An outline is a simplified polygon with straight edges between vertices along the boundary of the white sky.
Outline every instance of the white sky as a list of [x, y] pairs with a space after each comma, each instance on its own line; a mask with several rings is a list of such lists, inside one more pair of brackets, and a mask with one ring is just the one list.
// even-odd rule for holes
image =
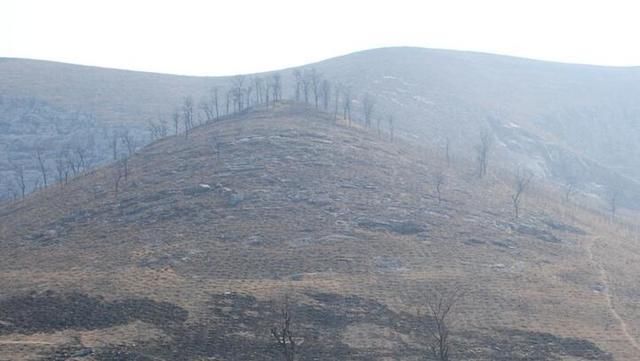
[[262, 71], [303, 64], [368, 48], [388, 46], [413, 46], [481, 51], [557, 61], [609, 65], [640, 65], [640, 2], [632, 0], [466, 0], [416, 1], [396, 0], [378, 1], [320, 0], [316, 1], [294, 0], [209, 0], [152, 1], [118, 0], [0, 0], [0, 57], [22, 57], [137, 70], [196, 75], [221, 75]]

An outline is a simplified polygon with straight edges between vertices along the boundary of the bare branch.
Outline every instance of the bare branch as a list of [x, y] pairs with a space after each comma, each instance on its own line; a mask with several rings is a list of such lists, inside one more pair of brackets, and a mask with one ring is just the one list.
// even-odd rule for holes
[[425, 320], [427, 323], [426, 328], [429, 337], [427, 341], [428, 347], [434, 357], [440, 361], [448, 361], [450, 353], [450, 337], [451, 313], [458, 301], [463, 297], [463, 293], [459, 289], [455, 288], [452, 290], [441, 291], [433, 290], [429, 292], [426, 297], [426, 306], [429, 319]]
[[125, 146], [126, 147], [128, 156], [132, 156], [136, 149], [136, 147], [135, 140], [131, 134], [127, 131], [125, 131], [121, 134], [120, 138], [122, 142]]
[[514, 210], [514, 217], [516, 220], [519, 218], [520, 208], [521, 199], [523, 194], [528, 187], [533, 176], [533, 174], [529, 171], [521, 169], [518, 169], [515, 177], [514, 192], [511, 196]]
[[190, 131], [193, 127], [194, 123], [193, 122], [194, 111], [193, 98], [190, 96], [188, 96], [183, 99], [182, 111], [183, 115], [182, 119], [185, 131], [185, 137], [188, 137]]
[[607, 187], [607, 195], [606, 195], [612, 222], [614, 220], [616, 216], [618, 205], [618, 200], [621, 192], [620, 187], [616, 184], [612, 184]]
[[295, 361], [296, 349], [297, 345], [292, 330], [292, 314], [290, 308], [289, 300], [287, 296], [285, 296], [280, 312], [279, 324], [271, 328], [271, 333], [282, 352], [285, 361]]
[[43, 181], [43, 182], [45, 189], [48, 185], [47, 178], [47, 172], [44, 159], [43, 158], [43, 153], [41, 148], [37, 148], [36, 151], [36, 157]]
[[485, 176], [487, 172], [490, 151], [492, 147], [493, 142], [493, 138], [490, 132], [485, 128], [480, 135], [479, 143], [475, 146], [476, 154], [476, 158], [478, 163], [478, 167], [477, 174], [480, 179]]
[[13, 165], [14, 176], [14, 180], [17, 185], [18, 186], [20, 191], [21, 197], [23, 199], [25, 198], [26, 190], [26, 182], [24, 168], [22, 165]]

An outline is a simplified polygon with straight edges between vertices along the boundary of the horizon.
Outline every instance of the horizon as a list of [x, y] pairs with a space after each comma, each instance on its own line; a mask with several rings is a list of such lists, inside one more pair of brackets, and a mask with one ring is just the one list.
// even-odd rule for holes
[[77, 0], [63, 0], [54, 3], [36, 0], [8, 0], [0, 13], [0, 57], [42, 60], [106, 68], [192, 76], [220, 76], [254, 73], [290, 68], [370, 49], [393, 47], [411, 47], [475, 52], [559, 63], [623, 67], [640, 67], [640, 50], [632, 46], [640, 27], [634, 18], [639, 6], [622, 0], [607, 2], [570, 0], [559, 3], [548, 0], [513, 3], [505, 0], [489, 0], [480, 4], [467, 0], [455, 0], [444, 4], [432, 1], [418, 3], [402, 0], [391, 5], [381, 1], [343, 4], [335, 0], [321, 3], [280, 0], [268, 3], [247, 0], [230, 3], [212, 3], [196, 0], [177, 3], [129, 2], [120, 0], [103, 4], [89, 3]]
[[640, 65], [608, 65], [585, 63], [568, 62], [549, 60], [504, 54], [467, 50], [456, 49], [434, 48], [411, 46], [388, 46], [382, 47], [357, 50], [342, 54], [338, 54], [331, 57], [312, 61], [308, 63], [293, 65], [285, 67], [270, 69], [266, 69], [255, 72], [226, 74], [220, 75], [199, 75], [164, 72], [126, 68], [122, 68], [90, 64], [86, 64], [62, 61], [50, 59], [46, 59], [19, 57], [8, 57], [0, 56], [0, 60], [5, 59], [30, 61], [39, 62], [47, 62], [59, 64], [108, 70], [124, 71], [183, 77], [209, 77], [213, 78], [220, 77], [227, 77], [237, 75], [248, 75], [281, 71], [303, 67], [342, 57], [353, 55], [366, 52], [390, 49], [406, 49], [463, 53], [496, 57], [512, 58], [524, 61], [529, 61], [560, 65], [569, 65], [591, 67], [595, 67], [625, 69], [634, 69], [640, 67]]

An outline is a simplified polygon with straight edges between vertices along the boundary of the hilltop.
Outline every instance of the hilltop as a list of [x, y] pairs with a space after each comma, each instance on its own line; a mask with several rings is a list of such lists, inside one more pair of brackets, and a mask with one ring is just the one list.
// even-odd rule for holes
[[[640, 91], [640, 69], [554, 63], [479, 53], [415, 48], [384, 48], [355, 53], [296, 68], [277, 71], [282, 76], [284, 99], [294, 98], [294, 71], [315, 69], [334, 85], [339, 83], [349, 90], [354, 116], [360, 119], [363, 96], [367, 92], [375, 98], [374, 122], [380, 119], [384, 125], [388, 116], [394, 116], [396, 133], [417, 143], [439, 148], [449, 144], [451, 151], [470, 160], [479, 133], [487, 128], [496, 138], [496, 155], [505, 168], [528, 167], [539, 176], [575, 185], [584, 191], [610, 197], [612, 193], [621, 194], [619, 203], [635, 208], [640, 201], [640, 149], [636, 141], [640, 136], [636, 121], [640, 113], [636, 100]], [[24, 164], [30, 179], [30, 189], [38, 177], [33, 153], [37, 146], [54, 137], [59, 144], [45, 153], [52, 169], [57, 154], [63, 146], [90, 148], [96, 163], [111, 159], [108, 139], [115, 133], [129, 129], [140, 145], [149, 143], [148, 122], [162, 118], [170, 123], [171, 114], [186, 96], [192, 96], [198, 102], [216, 86], [220, 91], [220, 101], [224, 102], [225, 93], [232, 87], [233, 77], [190, 77], [137, 72], [19, 59], [0, 59], [0, 96], [8, 106], [0, 105], [0, 126], [6, 130], [0, 140], [7, 158], [0, 160], [0, 174], [11, 183], [14, 164]], [[271, 76], [275, 71], [262, 74], [247, 75], [246, 87], [255, 76]]]
[[[72, 354], [83, 360], [120, 360], [277, 359], [279, 355], [269, 333], [285, 293], [293, 302], [296, 335], [305, 341], [300, 346], [301, 359], [418, 359], [424, 353], [425, 317], [418, 314], [430, 289], [459, 289], [465, 292], [456, 309], [453, 331], [455, 360], [633, 360], [639, 351], [640, 319], [634, 311], [639, 248], [636, 239], [595, 214], [561, 201], [542, 181], [526, 195], [521, 217], [515, 221], [510, 207], [511, 183], [506, 176], [494, 173], [479, 181], [465, 159], [455, 158], [449, 166], [438, 148], [420, 147], [342, 122], [304, 106], [285, 103], [269, 109], [261, 108], [194, 128], [189, 136], [170, 136], [143, 147], [127, 161], [128, 176], [124, 180], [122, 162], [94, 169], [66, 183], [39, 191], [22, 200], [0, 206], [0, 359], [60, 359]], [[440, 202], [436, 194], [435, 181], [438, 174], [446, 175]]]

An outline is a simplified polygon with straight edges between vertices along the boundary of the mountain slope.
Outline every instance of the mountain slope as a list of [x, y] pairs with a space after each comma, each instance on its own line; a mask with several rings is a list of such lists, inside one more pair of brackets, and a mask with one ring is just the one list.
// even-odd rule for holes
[[[110, 165], [0, 208], [0, 354], [28, 358], [94, 352], [90, 358], [100, 360], [141, 359], [197, 360], [207, 356], [219, 359], [277, 359], [278, 352], [269, 335], [282, 295], [287, 293], [294, 305], [296, 335], [305, 341], [300, 345], [301, 358], [376, 359], [396, 358], [414, 360], [423, 355], [427, 318], [416, 314], [430, 288], [465, 290], [455, 315], [453, 355], [460, 360], [632, 360], [637, 353], [633, 342], [640, 334], [640, 319], [633, 313], [638, 244], [587, 212], [558, 204], [544, 187], [526, 197], [521, 220], [514, 222], [510, 205], [510, 186], [497, 175], [481, 181], [472, 176], [462, 160], [447, 168], [445, 160], [423, 149], [379, 138], [374, 133], [334, 123], [332, 117], [297, 106], [283, 104], [196, 128], [189, 138], [170, 137], [147, 146], [128, 161], [130, 173], [115, 191], [118, 166]], [[435, 196], [434, 175], [446, 172], [442, 203]]]
[[554, 63], [476, 53], [410, 48], [389, 48], [361, 52], [317, 64], [320, 71], [344, 80], [360, 93], [368, 92], [376, 95], [379, 101], [378, 110], [384, 114], [394, 114], [399, 118], [398, 127], [406, 136], [420, 141], [443, 145], [448, 138], [453, 150], [469, 158], [473, 157], [473, 149], [481, 129], [491, 129], [497, 138], [497, 152], [510, 168], [519, 164], [529, 167], [539, 175], [554, 178], [563, 182], [573, 177], [587, 191], [597, 191], [599, 187], [629, 189], [624, 198], [632, 199], [627, 206], [638, 202], [638, 146], [640, 109], [636, 103], [640, 93], [640, 68], [621, 68]]
[[128, 71], [34, 60], [5, 58], [0, 60], [0, 73], [3, 80], [0, 86], [0, 92], [4, 97], [19, 98], [35, 98], [68, 110], [90, 113], [106, 122], [131, 122], [144, 124], [151, 117], [171, 112], [184, 96], [205, 94], [216, 83], [216, 79]]
[[[497, 138], [496, 154], [506, 167], [525, 166], [542, 176], [578, 183], [583, 190], [603, 194], [612, 191], [623, 193], [622, 202], [629, 206], [640, 204], [640, 150], [636, 141], [640, 135], [638, 97], [640, 93], [640, 69], [561, 64], [477, 53], [413, 48], [385, 48], [351, 54], [310, 65], [335, 84], [339, 82], [350, 87], [355, 115], [360, 118], [360, 105], [365, 91], [377, 97], [374, 119], [382, 118], [384, 125], [388, 115], [395, 115], [397, 133], [419, 142], [442, 146], [448, 138], [452, 151], [466, 158], [473, 158], [473, 146], [481, 129], [491, 129]], [[148, 120], [163, 116], [167, 119], [184, 96], [192, 95], [197, 101], [216, 85], [223, 94], [231, 85], [231, 77], [212, 78], [176, 76], [115, 70], [20, 59], [0, 59], [0, 97], [17, 100], [32, 98], [71, 113], [81, 112], [95, 118], [103, 133], [110, 133], [115, 125], [133, 128], [142, 143]], [[6, 147], [8, 160], [4, 160], [5, 176], [10, 177], [9, 159], [31, 159], [34, 146], [29, 142], [22, 148]], [[284, 97], [292, 98], [294, 83], [292, 70], [283, 70]], [[0, 114], [0, 121], [15, 123], [23, 119]], [[108, 154], [107, 145], [101, 145], [95, 153]], [[23, 132], [17, 132], [13, 138], [27, 138]], [[31, 161], [28, 165], [35, 179], [36, 171]], [[12, 138], [4, 138], [1, 143], [9, 144]], [[47, 131], [37, 127], [35, 134]]]

